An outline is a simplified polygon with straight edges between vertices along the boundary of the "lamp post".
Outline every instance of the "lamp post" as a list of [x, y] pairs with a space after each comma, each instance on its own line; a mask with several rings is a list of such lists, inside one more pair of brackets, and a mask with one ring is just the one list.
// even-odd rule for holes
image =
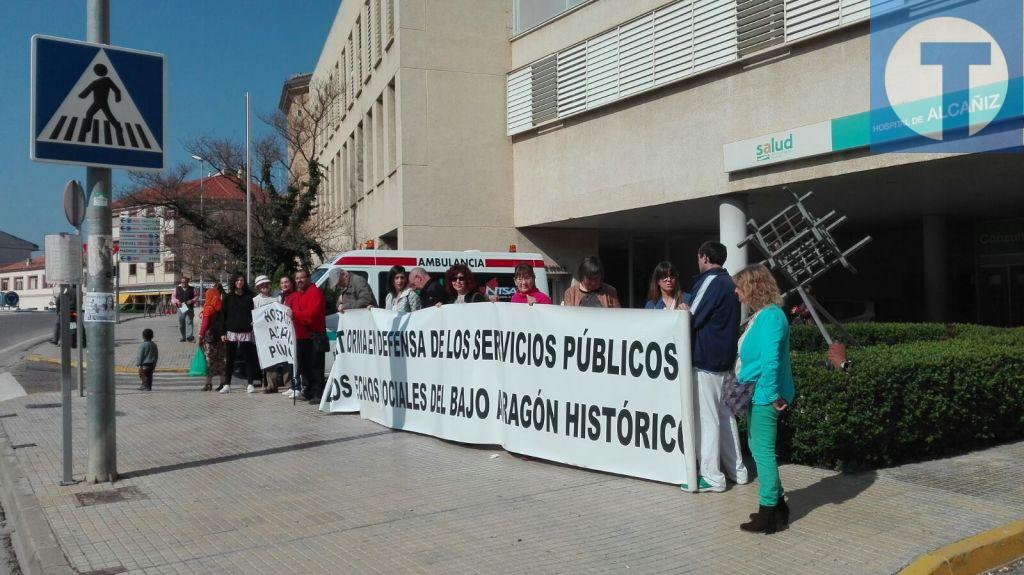
[[190, 156], [201, 163], [200, 182], [200, 214], [203, 227], [201, 229], [200, 265], [199, 276], [199, 289], [200, 299], [202, 299], [204, 293], [203, 288], [203, 275], [205, 268], [204, 262], [206, 245], [205, 244], [205, 226], [204, 201], [205, 158], [197, 155]]

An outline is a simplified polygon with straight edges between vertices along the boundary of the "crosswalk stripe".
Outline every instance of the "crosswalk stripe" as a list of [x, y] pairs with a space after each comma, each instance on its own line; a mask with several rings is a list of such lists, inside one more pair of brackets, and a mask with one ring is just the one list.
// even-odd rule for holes
[[132, 129], [132, 125], [126, 123], [125, 128], [132, 147], [138, 148], [138, 142]]
[[135, 126], [138, 130], [138, 136], [141, 141], [142, 139], [142, 145], [144, 145], [146, 149], [151, 149], [154, 147], [150, 145], [150, 141], [145, 136], [145, 130], [141, 129], [143, 128], [136, 123]]
[[99, 144], [99, 129], [100, 125], [98, 119], [94, 119], [93, 124], [91, 129], [92, 139], [92, 144]]
[[51, 134], [49, 139], [56, 139], [58, 138], [63, 127], [67, 119], [67, 116], [61, 116], [57, 124]]
[[65, 141], [71, 141], [74, 135], [76, 126], [78, 121], [78, 117], [72, 117], [67, 131], [64, 138]]
[[80, 128], [78, 139], [78, 143], [84, 143], [86, 140], [86, 136], [89, 130], [89, 126], [87, 122], [83, 119]]

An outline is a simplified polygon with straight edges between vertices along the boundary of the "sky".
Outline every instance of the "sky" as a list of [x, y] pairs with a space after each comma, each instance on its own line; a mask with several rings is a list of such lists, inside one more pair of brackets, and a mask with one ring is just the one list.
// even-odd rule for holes
[[[166, 151], [166, 167], [188, 162], [198, 178], [199, 165], [184, 148], [183, 142], [199, 136], [233, 138], [242, 144], [245, 134], [245, 91], [251, 92], [253, 138], [271, 130], [257, 118], [275, 111], [285, 79], [295, 74], [313, 70], [341, 0], [111, 0], [111, 45], [166, 54], [168, 89]], [[69, 179], [85, 180], [85, 167], [35, 162], [29, 159], [29, 135], [31, 35], [42, 34], [85, 41], [86, 0], [4, 0], [4, 16], [0, 21], [0, 229], [41, 246], [45, 234], [73, 231], [64, 214], [61, 195]], [[129, 184], [126, 171], [113, 170], [114, 195]]]

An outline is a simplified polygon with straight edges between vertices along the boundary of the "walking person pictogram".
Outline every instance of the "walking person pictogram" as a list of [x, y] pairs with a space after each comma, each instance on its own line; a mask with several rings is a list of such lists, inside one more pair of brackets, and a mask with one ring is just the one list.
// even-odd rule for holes
[[108, 71], [104, 64], [96, 64], [92, 71], [99, 77], [92, 82], [79, 94], [78, 98], [85, 99], [92, 93], [93, 102], [87, 111], [84, 126], [83, 134], [88, 132], [93, 127], [93, 118], [97, 112], [103, 111], [106, 117], [119, 133], [122, 127], [110, 109], [109, 104], [110, 91], [114, 92], [115, 102], [120, 102], [122, 96], [121, 91], [107, 75]]

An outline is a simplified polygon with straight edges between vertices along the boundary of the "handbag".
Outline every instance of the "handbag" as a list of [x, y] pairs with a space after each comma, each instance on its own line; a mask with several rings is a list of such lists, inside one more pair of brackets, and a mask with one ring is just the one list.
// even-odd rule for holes
[[204, 353], [202, 347], [198, 347], [193, 357], [189, 371], [189, 376], [195, 377], [198, 376], [205, 376], [207, 368], [206, 358]]
[[326, 333], [312, 333], [310, 337], [313, 344], [314, 350], [318, 353], [327, 353], [330, 349], [329, 341]]
[[744, 384], [739, 382], [734, 371], [729, 371], [723, 380], [722, 387], [722, 399], [723, 405], [729, 409], [735, 417], [739, 417], [744, 416], [748, 413], [751, 403], [755, 385], [751, 382]]

